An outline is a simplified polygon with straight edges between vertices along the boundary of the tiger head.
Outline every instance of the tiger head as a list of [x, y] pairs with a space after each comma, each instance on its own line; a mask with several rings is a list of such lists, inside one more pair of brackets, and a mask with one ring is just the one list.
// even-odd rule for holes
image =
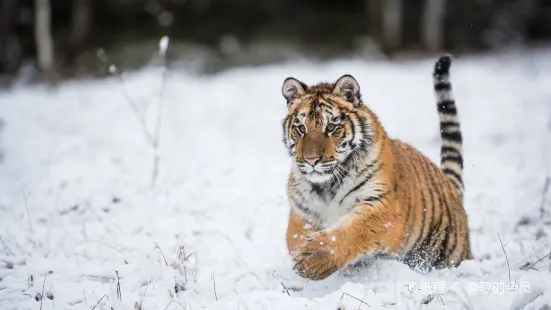
[[282, 88], [283, 95], [287, 101], [288, 109], [288, 114], [283, 121], [283, 140], [290, 153], [294, 158], [295, 168], [312, 183], [321, 183], [330, 182], [336, 177], [342, 176], [355, 160], [353, 155], [365, 154], [372, 139], [370, 125], [369, 114], [361, 99], [359, 84], [351, 75], [344, 75], [333, 84], [323, 83], [312, 86], [308, 86], [294, 78], [287, 78], [284, 82]]

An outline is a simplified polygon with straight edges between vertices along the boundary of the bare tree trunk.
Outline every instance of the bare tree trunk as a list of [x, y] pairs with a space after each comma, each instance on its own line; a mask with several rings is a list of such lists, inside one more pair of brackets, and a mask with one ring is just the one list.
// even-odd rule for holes
[[73, 45], [79, 45], [82, 43], [89, 32], [91, 23], [91, 5], [90, 0], [73, 0], [72, 26], [70, 40]]
[[399, 47], [402, 43], [403, 9], [403, 5], [402, 0], [382, 0], [382, 34], [383, 46], [386, 51], [392, 51]]
[[53, 40], [51, 32], [51, 9], [49, 0], [35, 0], [35, 37], [37, 49], [38, 64], [40, 69], [43, 71], [44, 77], [49, 83], [55, 83], [57, 77], [55, 69], [53, 44]]
[[14, 18], [17, 14], [17, 0], [0, 0], [0, 73], [4, 72], [9, 74], [17, 71], [21, 59], [22, 53], [20, 41], [16, 33], [13, 31], [14, 27]]
[[76, 68], [76, 59], [81, 51], [82, 46], [91, 28], [91, 0], [73, 0], [72, 19], [70, 38], [70, 46], [67, 53], [67, 58], [68, 65], [74, 71], [76, 75], [79, 75], [79, 68]]
[[425, 0], [425, 4], [422, 22], [422, 27], [421, 31], [423, 44], [426, 49], [430, 52], [435, 52], [440, 51], [443, 47], [444, 20], [446, 13], [446, 0]]

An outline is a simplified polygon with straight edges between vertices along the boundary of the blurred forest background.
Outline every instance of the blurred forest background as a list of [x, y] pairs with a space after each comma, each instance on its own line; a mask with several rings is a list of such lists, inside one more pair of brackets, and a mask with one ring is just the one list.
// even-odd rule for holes
[[551, 0], [351, 0], [347, 1], [321, 0], [32, 0], [0, 0], [0, 85], [5, 86], [15, 82], [31, 82], [43, 79], [53, 82], [65, 79], [102, 76], [108, 73], [109, 64], [113, 63], [125, 70], [133, 70], [148, 64], [156, 52], [159, 38], [169, 34], [171, 41], [168, 57], [172, 66], [179, 66], [198, 73], [211, 73], [237, 66], [251, 66], [302, 58], [324, 60], [338, 57], [389, 58], [421, 57], [445, 50], [456, 54], [534, 45], [551, 39]]

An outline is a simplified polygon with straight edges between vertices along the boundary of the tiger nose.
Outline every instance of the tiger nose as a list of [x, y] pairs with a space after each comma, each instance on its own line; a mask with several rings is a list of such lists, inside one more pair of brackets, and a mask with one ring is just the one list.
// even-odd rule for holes
[[311, 166], [315, 165], [317, 161], [319, 161], [321, 157], [317, 157], [307, 158], [306, 157], [304, 158]]

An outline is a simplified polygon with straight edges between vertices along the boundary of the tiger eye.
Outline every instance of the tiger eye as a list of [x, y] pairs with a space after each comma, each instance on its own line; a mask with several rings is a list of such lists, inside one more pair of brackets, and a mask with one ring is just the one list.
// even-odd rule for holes
[[329, 132], [333, 132], [336, 128], [337, 127], [333, 124], [328, 124], [326, 128], [327, 131]]
[[300, 134], [304, 134], [306, 131], [306, 129], [304, 125], [300, 125], [297, 129]]

